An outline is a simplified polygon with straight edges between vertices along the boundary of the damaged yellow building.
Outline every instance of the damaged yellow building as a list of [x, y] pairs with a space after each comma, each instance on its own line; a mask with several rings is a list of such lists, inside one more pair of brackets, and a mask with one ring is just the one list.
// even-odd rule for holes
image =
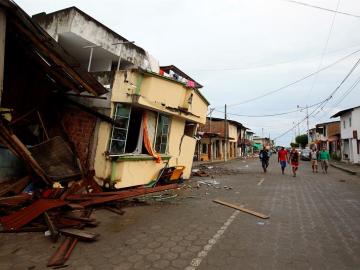
[[110, 180], [118, 188], [146, 184], [157, 178], [160, 171], [168, 162], [168, 166], [185, 166], [183, 178], [189, 178], [191, 170], [196, 141], [194, 137], [196, 133], [197, 123], [205, 123], [208, 104], [206, 100], [196, 88], [189, 87], [179, 81], [144, 70], [133, 69], [126, 71], [118, 71], [113, 82], [111, 101], [111, 113], [116, 121], [120, 122], [118, 127], [102, 121], [99, 129], [97, 146], [94, 163], [96, 178], [103, 181]]
[[73, 7], [48, 14], [42, 13], [33, 16], [39, 25], [86, 68], [109, 92], [103, 96], [95, 98], [86, 94], [69, 96], [75, 103], [98, 117], [94, 126], [91, 144], [87, 158], [90, 169], [95, 170], [95, 179], [102, 185], [119, 188], [148, 184], [152, 181], [157, 179], [159, 174], [164, 167], [178, 166], [184, 168], [183, 178], [189, 178], [190, 176], [196, 141], [195, 136], [198, 124], [204, 124], [209, 103], [199, 91], [202, 86], [175, 66], [168, 66], [160, 67], [157, 61], [148, 52], [122, 37], [77, 8]]

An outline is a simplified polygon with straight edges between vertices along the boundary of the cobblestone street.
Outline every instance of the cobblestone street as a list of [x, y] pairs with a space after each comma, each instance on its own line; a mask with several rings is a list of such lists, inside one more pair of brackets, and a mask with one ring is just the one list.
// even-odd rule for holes
[[[214, 179], [207, 177], [196, 177], [187, 183], [194, 187], [175, 191], [180, 196], [161, 202], [152, 201], [147, 205], [125, 208], [125, 214], [120, 216], [105, 210], [97, 210], [93, 216], [102, 223], [91, 231], [100, 232], [99, 241], [92, 243], [79, 243], [68, 261], [66, 269], [168, 269], [204, 270], [212, 269], [360, 269], [360, 177], [330, 167], [329, 174], [312, 174], [309, 162], [302, 162], [298, 178], [291, 177], [289, 167], [286, 175], [282, 175], [273, 156], [269, 171], [266, 175], [261, 172], [258, 160], [238, 160], [216, 165], [210, 171], [220, 167], [229, 172], [222, 175], [214, 175]], [[0, 269], [46, 269], [46, 263], [59, 244], [54, 244], [41, 233], [0, 234]], [[271, 216], [266, 220], [212, 202], [213, 199], [219, 199]], [[203, 185], [196, 189], [197, 181], [202, 181], [208, 179], [217, 180], [221, 189]], [[233, 189], [226, 189], [222, 186], [229, 186]]]

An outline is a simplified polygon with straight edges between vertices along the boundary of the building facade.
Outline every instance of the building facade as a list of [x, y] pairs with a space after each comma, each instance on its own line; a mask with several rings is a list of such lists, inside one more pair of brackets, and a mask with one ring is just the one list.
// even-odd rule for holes
[[233, 159], [241, 156], [242, 151], [241, 148], [241, 135], [242, 137], [246, 128], [240, 123], [233, 120], [227, 120], [227, 125], [224, 119], [214, 117], [210, 118], [208, 117], [205, 124], [199, 126], [198, 135], [201, 139], [198, 141], [195, 153], [196, 160], [203, 161], [221, 160], [225, 159], [225, 152], [227, 159]]
[[340, 111], [331, 117], [333, 118], [340, 117], [341, 135], [341, 146], [342, 160], [353, 163], [360, 163], [360, 134], [359, 136], [360, 130], [360, 106]]
[[318, 149], [325, 147], [330, 153], [334, 157], [341, 157], [341, 153], [340, 126], [340, 121], [334, 121], [330, 122], [316, 124], [315, 128], [309, 130], [310, 138], [310, 147], [315, 147]]
[[191, 169], [196, 141], [195, 136], [198, 124], [205, 124], [208, 102], [198, 89], [203, 87], [175, 66], [167, 66], [162, 70], [157, 61], [143, 49], [130, 42], [77, 8], [73, 7], [48, 14], [41, 13], [33, 17], [44, 29], [79, 61], [82, 67], [86, 68], [102, 85], [108, 89], [108, 93], [99, 98], [81, 94], [74, 97], [68, 96], [71, 100], [104, 116], [93, 121], [94, 131], [92, 137], [92, 148], [88, 158], [91, 167], [95, 172], [95, 179], [102, 185], [118, 188], [123, 188], [147, 184], [157, 178], [159, 173], [164, 166], [184, 166], [183, 178], [189, 178]]

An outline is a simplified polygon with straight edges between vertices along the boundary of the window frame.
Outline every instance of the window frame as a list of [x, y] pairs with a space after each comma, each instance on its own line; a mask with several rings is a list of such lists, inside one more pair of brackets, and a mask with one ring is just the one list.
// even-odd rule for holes
[[[153, 144], [153, 148], [157, 153], [162, 154], [167, 154], [168, 152], [170, 132], [171, 127], [172, 119], [169, 115], [158, 113], [157, 116], [156, 127], [155, 132], [155, 136]], [[159, 122], [159, 121], [161, 117], [165, 117], [168, 119], [168, 123], [167, 126], [168, 126], [166, 135], [165, 135], [162, 133], [161, 132], [160, 138], [161, 142], [160, 143], [159, 149], [157, 149], [158, 138]], [[165, 136], [166, 136], [166, 144], [165, 151], [163, 152], [161, 152], [161, 145], [165, 143], [162, 143], [162, 137]], [[163, 131], [163, 126], [161, 128]]]
[[[128, 132], [129, 128], [130, 118], [131, 118], [132, 106], [129, 104], [118, 102], [117, 102], [113, 105], [115, 105], [115, 109], [113, 114], [113, 118], [111, 118], [115, 121], [122, 118], [123, 119], [127, 119], [126, 126], [126, 128], [124, 128], [116, 127], [113, 123], [112, 128], [109, 143], [108, 151], [111, 156], [117, 156], [125, 154], [126, 147], [127, 141]], [[113, 141], [120, 141], [124, 142], [123, 148], [121, 153], [113, 153], [111, 152], [112, 148], [112, 145]], [[128, 117], [120, 116], [117, 115], [119, 105], [124, 106], [128, 106], [129, 108], [128, 113]], [[125, 136], [125, 140], [118, 139], [114, 139], [114, 132], [116, 129], [121, 130], [126, 130]]]

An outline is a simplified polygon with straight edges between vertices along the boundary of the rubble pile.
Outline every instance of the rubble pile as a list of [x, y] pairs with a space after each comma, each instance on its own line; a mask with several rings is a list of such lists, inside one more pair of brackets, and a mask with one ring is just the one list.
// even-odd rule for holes
[[231, 175], [242, 174], [245, 172], [239, 169], [233, 169], [227, 168], [224, 166], [214, 166], [204, 165], [200, 165], [193, 169], [192, 174], [193, 176], [204, 177], [211, 177], [221, 175]]
[[[0, 216], [1, 232], [44, 232], [52, 241], [57, 242], [61, 235], [63, 239], [54, 255], [49, 260], [48, 266], [62, 266], [70, 256], [78, 241], [95, 241], [99, 235], [86, 231], [86, 228], [98, 226], [100, 222], [91, 217], [93, 210], [98, 207], [107, 209], [118, 214], [124, 214], [117, 203], [130, 198], [147, 194], [171, 189], [178, 188], [179, 184], [172, 184], [147, 188], [148, 187], [138, 187], [119, 191], [105, 192], [93, 179], [91, 174], [78, 181], [61, 182], [55, 182], [50, 186], [37, 177], [29, 176], [13, 181], [4, 182], [0, 184]], [[165, 196], [158, 195], [159, 200], [167, 199]]]

